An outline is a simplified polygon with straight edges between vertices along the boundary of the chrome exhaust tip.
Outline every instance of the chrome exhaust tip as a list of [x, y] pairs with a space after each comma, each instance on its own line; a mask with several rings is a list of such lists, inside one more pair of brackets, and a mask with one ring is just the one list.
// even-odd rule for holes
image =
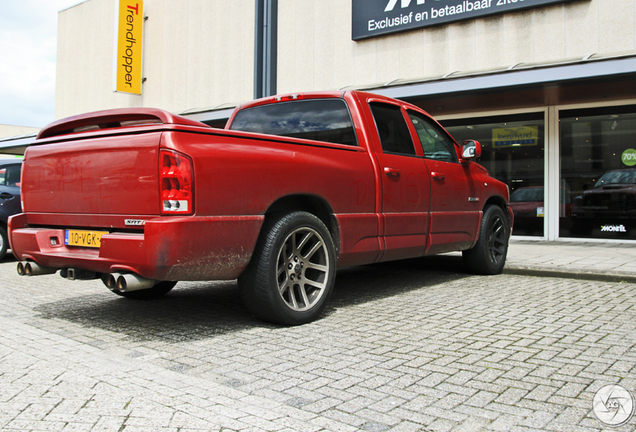
[[34, 262], [26, 261], [18, 262], [17, 269], [18, 274], [22, 276], [31, 276], [52, 274], [56, 273], [58, 269], [51, 267], [44, 267]]
[[133, 291], [146, 289], [151, 288], [156, 284], [156, 281], [152, 279], [148, 279], [135, 274], [124, 274], [120, 275], [117, 279], [117, 290], [120, 292], [129, 292]]
[[117, 287], [117, 279], [122, 275], [118, 273], [112, 273], [110, 274], [104, 274], [101, 279], [105, 286], [110, 290], [114, 292], [119, 291]]
[[123, 274], [117, 273], [103, 274], [101, 280], [108, 289], [114, 292], [122, 293], [151, 288], [157, 283], [154, 279], [148, 279], [132, 273]]

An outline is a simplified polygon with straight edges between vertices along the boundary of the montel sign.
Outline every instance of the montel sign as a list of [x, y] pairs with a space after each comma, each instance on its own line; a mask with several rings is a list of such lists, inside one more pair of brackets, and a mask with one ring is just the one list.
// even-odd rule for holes
[[352, 40], [358, 40], [416, 29], [485, 16], [544, 6], [552, 4], [570, 2], [576, 0], [352, 0]]

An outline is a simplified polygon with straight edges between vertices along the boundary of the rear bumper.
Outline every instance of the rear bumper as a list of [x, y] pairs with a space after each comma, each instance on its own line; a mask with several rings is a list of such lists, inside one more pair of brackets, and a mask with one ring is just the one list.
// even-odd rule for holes
[[28, 227], [28, 214], [19, 214], [9, 219], [9, 234], [12, 251], [19, 259], [34, 261], [44, 267], [65, 268], [78, 268], [99, 273], [132, 272], [150, 279], [163, 280], [227, 280], [237, 278], [248, 265], [265, 216], [191, 217], [165, 217], [146, 221], [143, 233], [132, 233], [112, 232], [103, 236], [100, 249], [67, 246], [63, 244], [65, 232], [63, 228]]

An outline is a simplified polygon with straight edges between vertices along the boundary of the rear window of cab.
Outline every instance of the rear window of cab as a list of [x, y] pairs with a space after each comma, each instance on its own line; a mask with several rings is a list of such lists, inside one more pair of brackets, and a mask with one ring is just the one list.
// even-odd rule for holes
[[353, 124], [347, 105], [342, 99], [311, 99], [274, 103], [240, 110], [236, 115], [231, 125], [231, 130], [268, 134], [312, 140], [346, 145], [357, 146], [357, 141]]

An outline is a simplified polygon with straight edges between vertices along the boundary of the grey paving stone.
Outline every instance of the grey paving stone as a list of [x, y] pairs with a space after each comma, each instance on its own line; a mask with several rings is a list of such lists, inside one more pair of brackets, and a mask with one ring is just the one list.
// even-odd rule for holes
[[496, 402], [508, 405], [514, 405], [527, 395], [528, 391], [523, 389], [515, 388], [509, 388], [503, 393], [496, 398], [495, 401]]
[[[607, 383], [618, 383], [636, 391], [636, 285], [509, 275], [477, 277], [437, 269], [447, 257], [436, 261], [419, 260], [348, 269], [340, 273], [330, 308], [322, 319], [305, 326], [286, 328], [256, 321], [247, 314], [238, 300], [235, 283], [181, 283], [165, 299], [149, 302], [130, 302], [113, 296], [98, 282], [69, 282], [58, 277], [18, 278], [14, 263], [0, 262], [0, 329], [0, 362], [0, 429], [44, 430], [199, 431], [301, 431], [306, 432], [375, 430], [408, 431], [521, 431], [554, 430], [596, 432], [604, 427], [591, 413], [593, 393]], [[634, 432], [634, 420], [624, 430]]]

